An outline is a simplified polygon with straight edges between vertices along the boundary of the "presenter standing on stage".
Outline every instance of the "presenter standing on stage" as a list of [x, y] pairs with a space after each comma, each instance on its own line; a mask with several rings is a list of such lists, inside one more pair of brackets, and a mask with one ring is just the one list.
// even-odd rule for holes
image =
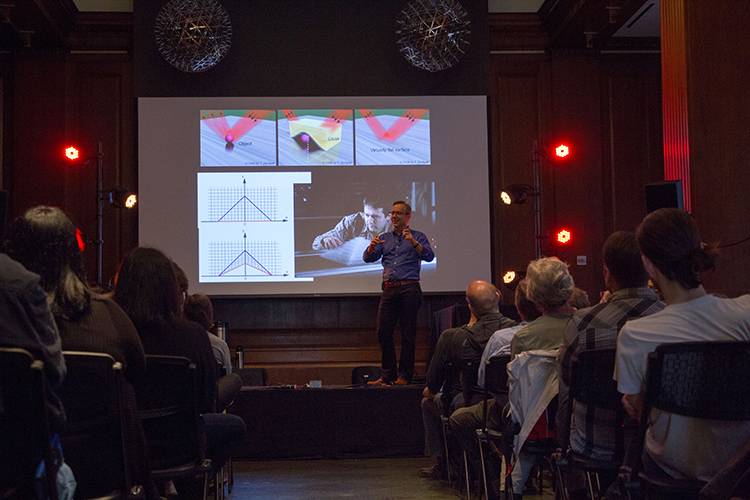
[[[419, 282], [421, 261], [431, 262], [434, 258], [434, 253], [425, 234], [410, 228], [411, 206], [404, 201], [397, 201], [393, 203], [390, 215], [392, 230], [381, 234], [374, 238], [363, 254], [363, 260], [368, 263], [374, 262], [382, 257], [383, 273], [382, 293], [378, 309], [377, 322], [378, 337], [382, 352], [382, 374], [380, 379], [369, 383], [371, 385], [405, 385], [410, 383], [413, 375], [415, 356], [416, 323], [422, 295]], [[399, 324], [402, 338], [400, 361], [397, 369], [393, 333], [397, 323]]]

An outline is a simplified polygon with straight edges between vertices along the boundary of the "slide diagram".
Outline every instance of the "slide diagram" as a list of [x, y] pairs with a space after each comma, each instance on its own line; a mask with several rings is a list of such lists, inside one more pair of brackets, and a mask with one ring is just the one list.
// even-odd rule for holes
[[356, 109], [355, 114], [356, 146], [356, 165], [370, 166], [375, 165], [427, 165], [431, 163], [430, 140], [430, 118], [428, 109]]
[[354, 164], [353, 125], [352, 117], [354, 112], [350, 109], [308, 110], [283, 109], [278, 111], [278, 121], [277, 121], [279, 166], [350, 166]]
[[217, 282], [310, 281], [312, 278], [296, 278], [295, 273], [294, 230], [294, 184], [309, 184], [312, 180], [309, 172], [247, 173], [202, 173], [198, 174], [198, 222], [199, 282]]
[[247, 166], [276, 166], [276, 114], [274, 110], [251, 109], [253, 110], [200, 110], [200, 163], [202, 167]]
[[288, 273], [281, 266], [277, 241], [268, 241], [248, 240], [247, 232], [243, 231], [241, 240], [219, 241], [210, 241], [208, 249], [209, 275], [217, 277], [239, 277], [246, 278], [250, 276], [284, 276]]

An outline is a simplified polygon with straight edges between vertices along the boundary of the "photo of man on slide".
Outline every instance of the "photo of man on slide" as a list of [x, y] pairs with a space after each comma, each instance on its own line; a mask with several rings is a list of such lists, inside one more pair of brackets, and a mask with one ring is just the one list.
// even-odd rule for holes
[[390, 230], [390, 222], [383, 207], [389, 205], [381, 199], [376, 199], [372, 197], [366, 197], [363, 201], [363, 210], [345, 216], [337, 223], [335, 227], [326, 232], [315, 237], [312, 243], [312, 250], [327, 250], [336, 248], [341, 246], [346, 242], [355, 238], [360, 237], [370, 241], [382, 233]]

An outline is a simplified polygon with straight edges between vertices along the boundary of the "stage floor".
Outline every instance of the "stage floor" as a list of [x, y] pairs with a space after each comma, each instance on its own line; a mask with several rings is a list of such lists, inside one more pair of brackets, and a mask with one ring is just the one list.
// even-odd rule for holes
[[248, 431], [243, 447], [235, 456], [254, 459], [315, 457], [334, 458], [407, 456], [420, 456], [423, 451], [423, 429], [420, 406], [422, 385], [409, 386], [363, 387], [328, 386], [319, 388], [263, 387], [243, 387], [230, 411], [244, 418]]

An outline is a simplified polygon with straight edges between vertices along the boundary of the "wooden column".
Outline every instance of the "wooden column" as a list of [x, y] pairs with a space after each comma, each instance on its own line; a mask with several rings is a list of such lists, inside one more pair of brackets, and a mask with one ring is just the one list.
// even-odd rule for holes
[[733, 296], [750, 291], [750, 273], [745, 272], [750, 255], [750, 198], [748, 194], [750, 171], [748, 167], [750, 100], [747, 96], [747, 83], [750, 79], [750, 65], [747, 60], [750, 44], [746, 29], [750, 24], [750, 3], [746, 0], [723, 0], [719, 2], [703, 2], [692, 0], [661, 0], [661, 9], [665, 177], [687, 179], [685, 197], [687, 207], [695, 217], [705, 242], [720, 242], [722, 249], [717, 271], [707, 277], [706, 285], [709, 290]]
[[682, 184], [685, 209], [690, 212], [692, 207], [691, 200], [690, 155], [688, 108], [688, 82], [686, 20], [686, 0], [662, 0], [660, 5], [661, 43], [663, 131], [664, 157], [664, 180], [681, 180]]

